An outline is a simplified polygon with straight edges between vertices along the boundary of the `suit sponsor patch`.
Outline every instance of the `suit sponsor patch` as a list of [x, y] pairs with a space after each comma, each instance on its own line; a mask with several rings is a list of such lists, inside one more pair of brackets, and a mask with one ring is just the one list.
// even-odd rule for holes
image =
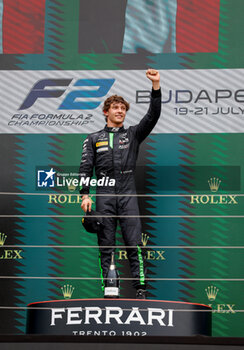
[[105, 151], [108, 151], [108, 147], [100, 147], [102, 148], [98, 148], [96, 151], [97, 153]]
[[101, 141], [103, 142], [98, 142], [96, 143], [96, 147], [107, 146], [108, 145], [108, 141]]

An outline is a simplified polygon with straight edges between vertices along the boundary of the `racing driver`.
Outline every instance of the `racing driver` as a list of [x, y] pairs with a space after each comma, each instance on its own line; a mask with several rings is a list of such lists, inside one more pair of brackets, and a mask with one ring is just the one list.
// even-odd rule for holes
[[[117, 220], [119, 220], [123, 238], [126, 246], [133, 281], [133, 285], [136, 289], [136, 298], [142, 299], [146, 299], [146, 287], [144, 261], [141, 248], [142, 244], [141, 238], [141, 225], [134, 178], [135, 167], [140, 144], [150, 133], [156, 124], [160, 116], [161, 106], [160, 73], [154, 69], [147, 69], [146, 74], [147, 78], [151, 80], [152, 86], [150, 105], [146, 114], [138, 124], [125, 129], [123, 125], [126, 114], [129, 109], [129, 103], [120, 96], [114, 95], [106, 99], [104, 103], [103, 110], [106, 120], [106, 124], [103, 130], [88, 135], [83, 144], [82, 157], [79, 172], [79, 176], [83, 178], [91, 178], [93, 173], [93, 168], [95, 168], [95, 173], [98, 180], [104, 177], [108, 177], [115, 180], [115, 186], [97, 186], [96, 209], [103, 218], [103, 222], [104, 228], [98, 233], [99, 255], [103, 278], [106, 278], [111, 259], [111, 254], [114, 250], [116, 240], [115, 235], [117, 224]], [[82, 195], [82, 202], [81, 207], [85, 212], [91, 211], [92, 201], [89, 195], [89, 185], [83, 182], [80, 192]]]

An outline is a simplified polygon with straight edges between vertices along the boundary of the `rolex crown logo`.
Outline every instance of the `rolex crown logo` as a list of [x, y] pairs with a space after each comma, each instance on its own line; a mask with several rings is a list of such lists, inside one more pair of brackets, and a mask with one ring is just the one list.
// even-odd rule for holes
[[65, 285], [62, 287], [61, 288], [63, 295], [65, 299], [70, 299], [72, 296], [73, 292], [75, 288], [71, 285], [67, 284], [68, 285]]
[[68, 189], [70, 192], [74, 192], [76, 190], [76, 186], [72, 184], [70, 184], [69, 186], [68, 184]]
[[221, 181], [222, 180], [218, 180], [220, 179], [213, 177], [215, 178], [210, 178], [208, 181], [211, 192], [217, 192], [219, 188]]
[[0, 246], [3, 246], [6, 240], [7, 236], [7, 235], [3, 233], [0, 233]]
[[214, 301], [216, 298], [217, 294], [219, 290], [217, 287], [213, 286], [210, 286], [206, 289], [205, 290], [209, 301]]
[[142, 233], [142, 239], [141, 239], [143, 246], [146, 246], [149, 238], [150, 237], [146, 234]]

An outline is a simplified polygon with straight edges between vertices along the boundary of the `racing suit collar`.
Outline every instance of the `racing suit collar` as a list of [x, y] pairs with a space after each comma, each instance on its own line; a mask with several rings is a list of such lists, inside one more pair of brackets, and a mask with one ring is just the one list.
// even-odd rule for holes
[[117, 132], [121, 132], [125, 131], [124, 126], [120, 127], [109, 127], [106, 125], [105, 124], [104, 130], [108, 132], [115, 132], [113, 133]]

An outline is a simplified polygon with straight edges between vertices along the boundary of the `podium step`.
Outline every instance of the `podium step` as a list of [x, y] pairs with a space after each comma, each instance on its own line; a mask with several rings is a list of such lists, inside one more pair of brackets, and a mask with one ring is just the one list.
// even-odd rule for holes
[[68, 300], [63, 300], [39, 302], [28, 305], [26, 334], [62, 335], [85, 336], [175, 336], [211, 335], [211, 319], [212, 313], [210, 307], [202, 304], [169, 301], [134, 299], [73, 299]]

